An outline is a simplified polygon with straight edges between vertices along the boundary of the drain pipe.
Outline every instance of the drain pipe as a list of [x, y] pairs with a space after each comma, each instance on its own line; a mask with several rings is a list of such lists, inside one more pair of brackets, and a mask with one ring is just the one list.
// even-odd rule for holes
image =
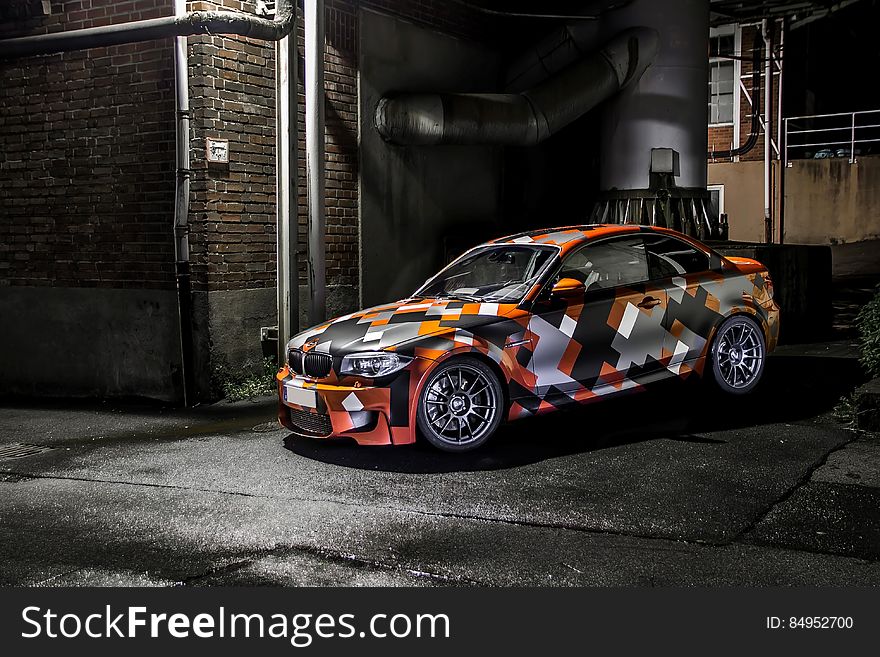
[[305, 0], [304, 24], [305, 48], [305, 74], [304, 78], [305, 96], [306, 164], [308, 198], [308, 265], [309, 291], [311, 299], [309, 321], [312, 326], [323, 322], [326, 314], [325, 223], [325, 182], [324, 178], [325, 156], [324, 127], [325, 120], [324, 103], [324, 0]]
[[294, 0], [278, 0], [275, 19], [271, 20], [258, 17], [252, 14], [227, 11], [199, 11], [164, 17], [54, 33], [0, 39], [0, 58], [22, 57], [138, 42], [177, 36], [235, 34], [265, 41], [278, 41], [293, 29], [295, 14]]
[[[192, 406], [195, 398], [190, 262], [188, 215], [189, 211], [191, 172], [190, 167], [190, 116], [187, 37], [178, 35], [174, 40], [176, 125], [176, 174], [174, 228], [175, 272], [178, 297], [178, 313], [182, 372], [183, 376], [184, 406]], [[186, 15], [186, 0], [174, 0], [175, 16]]]
[[745, 142], [741, 146], [721, 151], [709, 151], [707, 157], [712, 160], [732, 158], [743, 155], [752, 150], [757, 143], [760, 131], [761, 115], [760, 90], [761, 86], [761, 51], [757, 44], [753, 44], [752, 71], [752, 95], [751, 99], [752, 105], [750, 131]]
[[772, 102], [772, 41], [768, 20], [764, 18], [761, 29], [765, 44], [764, 81], [764, 207], [765, 241], [769, 244], [773, 242], [773, 230], [771, 200], [771, 170], [772, 148], [771, 138]]
[[564, 69], [546, 81], [527, 91], [516, 93], [471, 94], [409, 93], [383, 97], [378, 104], [375, 117], [376, 128], [387, 141], [400, 145], [468, 144], [528, 146], [540, 143], [641, 77], [657, 53], [658, 33], [654, 30], [640, 27], [624, 30], [599, 51]]
[[778, 159], [779, 165], [778, 202], [778, 234], [779, 244], [784, 244], [785, 177], [786, 173], [784, 151], [786, 144], [787, 135], [785, 135], [783, 117], [783, 94], [784, 60], [784, 43], [786, 27], [786, 19], [782, 18], [779, 22], [779, 39], [778, 58], [776, 62], [778, 70], [777, 126], [779, 154]]

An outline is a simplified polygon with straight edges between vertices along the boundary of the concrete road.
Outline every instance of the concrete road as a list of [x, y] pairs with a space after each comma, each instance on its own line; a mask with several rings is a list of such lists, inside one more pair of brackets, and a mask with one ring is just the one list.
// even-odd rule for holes
[[[0, 585], [217, 585], [240, 584], [323, 585], [673, 585], [880, 584], [880, 438], [842, 428], [829, 412], [860, 375], [850, 348], [785, 349], [771, 359], [759, 391], [745, 398], [720, 398], [695, 385], [670, 384], [654, 391], [504, 427], [490, 446], [470, 455], [446, 455], [425, 447], [361, 448], [345, 443], [296, 439], [274, 425], [271, 402], [222, 404], [186, 412], [140, 406], [7, 404], [0, 411]], [[38, 445], [49, 449], [24, 456], [16, 444]]]

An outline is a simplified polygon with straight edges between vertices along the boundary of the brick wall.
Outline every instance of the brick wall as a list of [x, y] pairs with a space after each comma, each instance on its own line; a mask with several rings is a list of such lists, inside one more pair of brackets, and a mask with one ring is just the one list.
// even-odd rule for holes
[[[174, 288], [172, 226], [174, 188], [174, 113], [172, 49], [170, 39], [0, 62], [0, 285], [32, 286]], [[0, 24], [0, 35], [26, 32], [37, 33], [87, 27], [167, 15], [172, 12], [170, 0], [78, 0], [52, 2], [52, 16]]]
[[[761, 106], [761, 116], [764, 117], [764, 92], [763, 69], [764, 43], [760, 33], [760, 26], [742, 26], [741, 52], [742, 56], [741, 69], [742, 82], [749, 96], [753, 98], [753, 48], [756, 38], [761, 52], [762, 77], [758, 90]], [[727, 150], [734, 147], [734, 130], [732, 126], [708, 127], [708, 141], [710, 150]], [[740, 88], [739, 124], [740, 128], [740, 138], [738, 146], [746, 142], [750, 133], [752, 105]], [[778, 77], [774, 63], [772, 70], [774, 70], [771, 108], [772, 116], [771, 129], [775, 139], [777, 132], [778, 98]], [[760, 129], [757, 144], [747, 153], [739, 157], [741, 161], [764, 160], [764, 144], [763, 129]], [[718, 158], [712, 161], [729, 162], [730, 158]]]
[[[193, 286], [197, 290], [221, 290], [261, 288], [275, 286], [275, 68], [274, 45], [237, 36], [199, 36], [189, 37], [190, 74], [192, 195], [190, 209]], [[229, 165], [208, 165], [205, 150], [205, 137], [229, 139]], [[254, 1], [223, 0], [219, 2], [189, 2], [189, 10], [229, 9], [254, 13]]]
[[[193, 200], [191, 208], [194, 286], [198, 289], [223, 290], [269, 287], [275, 284], [274, 126], [275, 122], [274, 75], [274, 47], [244, 37], [190, 37], [191, 102], [193, 113]], [[328, 286], [358, 287], [358, 114], [357, 79], [358, 9], [362, 6], [399, 15], [463, 37], [476, 38], [484, 36], [485, 18], [459, 5], [438, 0], [327, 0], [325, 20], [327, 39], [324, 56], [326, 103], [326, 272]], [[297, 47], [300, 59], [297, 117], [300, 155], [297, 170], [300, 283], [306, 284], [307, 228], [307, 190], [305, 176], [305, 104], [303, 80], [304, 35], [302, 25], [302, 7], [300, 2]], [[206, 135], [230, 139], [230, 164], [227, 168], [206, 166], [203, 143]], [[218, 2], [190, 2], [190, 9], [229, 8], [254, 13], [254, 1], [223, 0]]]

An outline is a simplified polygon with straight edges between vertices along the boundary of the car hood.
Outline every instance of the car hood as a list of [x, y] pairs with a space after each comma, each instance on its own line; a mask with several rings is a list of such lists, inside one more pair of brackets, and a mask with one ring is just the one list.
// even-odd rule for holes
[[509, 315], [517, 310], [516, 304], [481, 303], [447, 299], [423, 298], [411, 298], [359, 311], [335, 319], [297, 334], [289, 343], [290, 347], [338, 356], [352, 353], [402, 347], [416, 343], [419, 339], [448, 332], [465, 331], [494, 322]]

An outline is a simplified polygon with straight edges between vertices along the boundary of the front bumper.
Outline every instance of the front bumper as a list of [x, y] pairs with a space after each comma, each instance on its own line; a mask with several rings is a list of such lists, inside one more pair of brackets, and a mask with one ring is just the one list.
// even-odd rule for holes
[[414, 426], [409, 420], [409, 403], [408, 384], [405, 405], [398, 400], [393, 404], [396, 415], [392, 418], [392, 386], [344, 385], [320, 383], [295, 374], [286, 367], [276, 377], [279, 398], [278, 417], [281, 424], [295, 434], [315, 438], [348, 437], [363, 445], [409, 444], [416, 441]]

